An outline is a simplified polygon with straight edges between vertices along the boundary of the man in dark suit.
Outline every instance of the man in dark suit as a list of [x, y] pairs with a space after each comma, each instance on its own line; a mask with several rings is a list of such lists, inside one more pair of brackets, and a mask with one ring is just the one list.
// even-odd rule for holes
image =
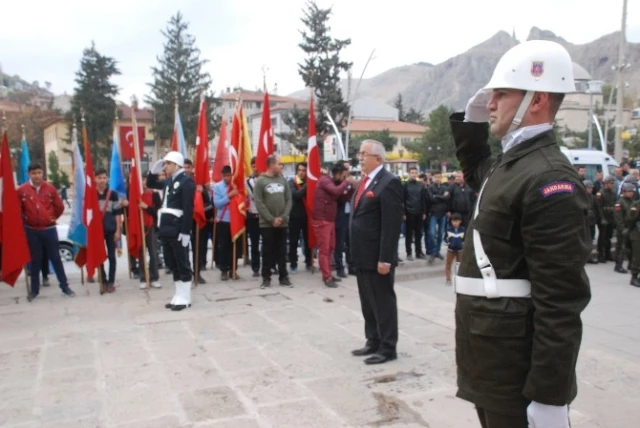
[[350, 219], [351, 256], [356, 273], [359, 293], [365, 325], [366, 344], [363, 348], [352, 351], [355, 356], [372, 355], [365, 360], [365, 364], [378, 364], [396, 359], [396, 345], [398, 338], [397, 305], [394, 289], [394, 272], [397, 265], [397, 251], [403, 214], [403, 190], [400, 180], [384, 168], [385, 148], [380, 142], [373, 140], [366, 140], [362, 142], [358, 156], [363, 174], [363, 178], [353, 198]]

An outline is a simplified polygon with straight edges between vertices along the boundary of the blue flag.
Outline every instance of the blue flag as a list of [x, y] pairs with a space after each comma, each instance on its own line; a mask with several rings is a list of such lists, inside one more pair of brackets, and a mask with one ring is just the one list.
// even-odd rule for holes
[[77, 131], [74, 127], [72, 139], [72, 148], [74, 160], [74, 198], [73, 209], [69, 229], [68, 239], [74, 243], [74, 257], [80, 249], [86, 247], [87, 243], [87, 236], [86, 227], [83, 223], [83, 205], [85, 189], [85, 181], [84, 162], [79, 147], [77, 139]]
[[110, 168], [109, 187], [111, 190], [116, 192], [120, 198], [126, 198], [126, 189], [121, 166], [120, 154], [118, 149], [119, 145], [116, 129], [114, 127], [113, 140], [113, 144]]
[[16, 184], [20, 185], [24, 183], [29, 180], [28, 169], [30, 162], [30, 157], [26, 138], [23, 134], [23, 138], [21, 144], [21, 150], [19, 166], [18, 175], [17, 179], [18, 183]]

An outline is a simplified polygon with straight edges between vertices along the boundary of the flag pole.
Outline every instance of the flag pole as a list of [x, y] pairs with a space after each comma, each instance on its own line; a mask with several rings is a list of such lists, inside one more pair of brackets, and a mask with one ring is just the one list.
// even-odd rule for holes
[[[120, 147], [121, 142], [118, 138], [117, 146], [116, 148], [119, 154], [120, 169], [122, 176], [123, 182], [126, 182], [124, 175], [124, 169]], [[132, 279], [132, 275], [131, 258], [127, 247], [127, 255], [128, 273], [129, 279]], [[116, 106], [115, 113], [115, 123], [116, 133], [119, 129], [119, 124], [118, 109]], [[123, 214], [123, 220], [125, 229], [128, 233], [129, 230], [128, 225], [128, 216]], [[137, 130], [133, 131], [137, 133]], [[126, 200], [126, 193], [125, 198]], [[130, 209], [130, 207], [127, 208]], [[121, 240], [122, 243], [122, 237]]]
[[215, 260], [216, 244], [217, 244], [216, 240], [217, 230], [217, 226], [218, 222], [216, 221], [217, 211], [217, 210], [214, 206], [213, 220], [214, 218], [213, 227], [213, 239], [212, 252], [212, 256], [211, 269], [214, 269]]
[[[134, 148], [134, 160], [136, 164], [137, 173], [140, 177], [139, 184], [142, 188], [141, 177], [141, 171], [138, 134], [137, 127], [137, 122], [135, 114], [137, 107], [137, 100], [134, 94], [132, 97], [132, 106], [131, 111], [133, 132]], [[146, 234], [144, 228], [144, 218], [143, 209], [139, 206], [134, 208], [138, 210], [140, 218], [142, 249], [142, 254], [140, 258], [140, 262], [144, 270], [146, 289], [148, 291], [150, 287], [150, 279], [148, 265], [146, 261], [146, 256], [147, 252], [146, 245]], [[142, 189], [140, 189], [140, 194], [142, 194]]]
[[232, 267], [233, 265], [232, 272], [232, 278], [233, 280], [237, 280], [237, 243], [235, 240], [233, 243], [233, 260]]

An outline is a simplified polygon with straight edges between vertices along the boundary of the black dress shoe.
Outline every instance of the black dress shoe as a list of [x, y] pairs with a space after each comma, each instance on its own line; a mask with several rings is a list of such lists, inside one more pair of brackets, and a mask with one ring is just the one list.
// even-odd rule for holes
[[364, 360], [365, 364], [371, 365], [376, 364], [381, 364], [390, 361], [394, 360], [398, 357], [395, 353], [391, 354], [383, 354], [375, 353], [370, 357]]
[[369, 346], [366, 345], [362, 348], [351, 351], [352, 355], [357, 356], [364, 356], [368, 355], [375, 354], [378, 348], [377, 347]]
[[174, 305], [170, 303], [166, 303], [168, 304], [165, 304], [165, 308], [170, 309], [172, 309]]
[[173, 305], [171, 308], [172, 311], [181, 311], [187, 308], [191, 307], [190, 303], [189, 305]]

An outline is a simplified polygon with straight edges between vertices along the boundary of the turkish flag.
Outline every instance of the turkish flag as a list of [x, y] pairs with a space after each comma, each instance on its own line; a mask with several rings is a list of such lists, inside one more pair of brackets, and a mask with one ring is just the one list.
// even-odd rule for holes
[[237, 238], [241, 236], [245, 229], [246, 207], [244, 198], [240, 194], [236, 194], [231, 200], [229, 205], [230, 223], [230, 231], [232, 239], [235, 242]]
[[244, 157], [244, 149], [243, 122], [242, 118], [243, 112], [242, 106], [235, 112], [232, 124], [231, 143], [229, 153], [229, 158], [233, 176], [232, 181], [235, 185], [239, 194], [231, 198], [229, 207], [230, 209], [230, 228], [233, 242], [241, 235], [245, 228], [245, 221], [246, 213], [244, 205], [245, 190]]
[[[206, 101], [202, 98], [196, 140], [196, 150], [194, 168], [195, 166], [194, 177], [196, 185], [204, 186], [208, 183], [209, 167], [208, 138], [207, 111]], [[194, 198], [193, 217], [199, 229], [203, 228], [206, 224], [206, 220], [203, 197], [201, 191], [197, 191]]]
[[1, 263], [2, 281], [10, 285], [14, 286], [24, 267], [30, 260], [30, 254], [22, 219], [22, 215], [14, 181], [7, 136], [3, 132], [0, 165], [0, 220], [1, 224], [0, 231], [0, 240], [3, 244]]
[[223, 177], [221, 171], [223, 167], [229, 165], [229, 151], [227, 147], [226, 141], [227, 137], [227, 128], [226, 119], [227, 118], [223, 117], [220, 129], [220, 134], [213, 166], [213, 170], [212, 181], [217, 182], [222, 181]]
[[86, 125], [83, 128], [83, 138], [85, 158], [85, 190], [83, 208], [83, 222], [86, 227], [87, 231], [86, 264], [87, 274], [89, 278], [93, 277], [96, 269], [107, 259], [104, 238], [102, 215], [99, 204], [91, 153], [87, 134]]
[[[314, 206], [315, 192], [318, 181], [321, 175], [319, 148], [317, 144], [313, 92], [310, 99], [308, 134], [308, 155], [306, 205], [307, 213], [307, 218], [311, 219]], [[317, 240], [312, 226], [312, 222], [308, 221], [308, 235], [309, 241], [308, 245], [311, 250], [317, 245]]]
[[[126, 126], [122, 125], [124, 126], [120, 126], [120, 132], [121, 156], [122, 160], [130, 160], [134, 157], [133, 142], [134, 141], [133, 128], [132, 126]], [[138, 136], [139, 150], [142, 154], [144, 150], [145, 126], [138, 126]]]
[[268, 92], [265, 92], [263, 104], [263, 108], [259, 138], [257, 146], [256, 169], [261, 173], [267, 172], [267, 157], [273, 153], [274, 139], [271, 124], [269, 97]]

